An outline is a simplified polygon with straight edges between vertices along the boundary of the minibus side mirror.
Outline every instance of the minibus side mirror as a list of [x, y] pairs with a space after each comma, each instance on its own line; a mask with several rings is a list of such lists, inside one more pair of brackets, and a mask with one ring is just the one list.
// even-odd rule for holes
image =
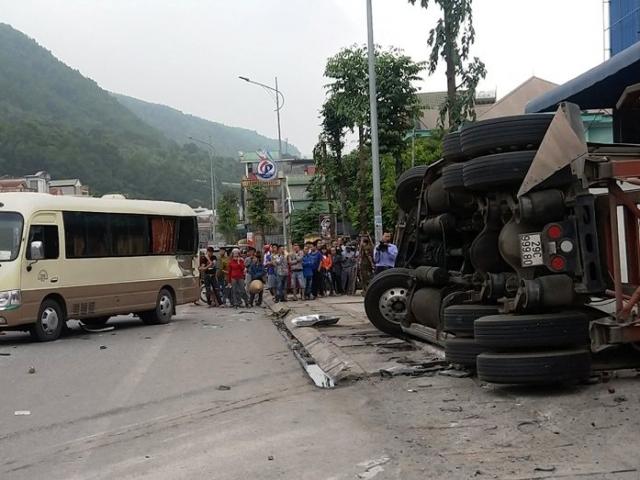
[[33, 241], [30, 245], [30, 259], [34, 261], [38, 261], [39, 260], [44, 259], [45, 255], [44, 250], [44, 245], [42, 241]]

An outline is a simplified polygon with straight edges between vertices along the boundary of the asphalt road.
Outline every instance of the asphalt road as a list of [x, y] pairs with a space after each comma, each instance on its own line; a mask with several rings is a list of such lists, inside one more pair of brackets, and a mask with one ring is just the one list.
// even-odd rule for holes
[[[242, 311], [185, 306], [171, 325], [149, 327], [130, 317], [116, 319], [114, 332], [90, 334], [77, 330], [71, 335], [53, 343], [36, 344], [23, 334], [0, 335], [0, 480], [155, 479], [289, 479], [293, 480], [414, 479], [528, 479], [537, 478], [632, 480], [640, 478], [637, 456], [640, 403], [640, 385], [636, 371], [596, 385], [517, 388], [486, 385], [473, 378], [458, 379], [438, 375], [420, 378], [367, 379], [329, 390], [316, 388], [303, 372], [264, 310]], [[14, 415], [20, 410], [30, 410], [30, 415]]]
[[[181, 308], [173, 323], [165, 326], [146, 326], [132, 317], [117, 317], [114, 332], [86, 334], [79, 329], [56, 343], [31, 343], [27, 334], [9, 333], [0, 336], [0, 471], [1, 479], [210, 479], [326, 479], [386, 477], [388, 440], [383, 426], [369, 425], [367, 412], [377, 407], [365, 390], [349, 389], [322, 390], [311, 384], [264, 310], [241, 311], [190, 306]], [[15, 411], [29, 410], [31, 415], [15, 416]]]

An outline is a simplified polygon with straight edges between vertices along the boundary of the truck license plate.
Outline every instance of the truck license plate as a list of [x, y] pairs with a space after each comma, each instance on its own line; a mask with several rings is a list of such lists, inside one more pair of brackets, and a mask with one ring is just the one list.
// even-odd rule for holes
[[520, 242], [520, 247], [521, 267], [531, 267], [541, 265], [543, 265], [543, 259], [541, 237], [540, 233], [531, 233], [527, 234], [519, 234]]

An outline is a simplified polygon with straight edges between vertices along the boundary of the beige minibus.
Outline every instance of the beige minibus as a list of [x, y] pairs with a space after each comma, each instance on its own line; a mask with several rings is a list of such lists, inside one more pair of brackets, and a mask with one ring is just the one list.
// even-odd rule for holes
[[0, 329], [28, 330], [36, 341], [49, 341], [57, 339], [65, 328], [67, 319], [76, 319], [90, 325], [104, 325], [111, 316], [133, 313], [149, 324], [168, 323], [175, 312], [175, 306], [195, 301], [199, 292], [199, 279], [196, 262], [198, 233], [196, 215], [189, 206], [177, 203], [109, 198], [74, 197], [22, 192], [18, 193], [0, 193]]

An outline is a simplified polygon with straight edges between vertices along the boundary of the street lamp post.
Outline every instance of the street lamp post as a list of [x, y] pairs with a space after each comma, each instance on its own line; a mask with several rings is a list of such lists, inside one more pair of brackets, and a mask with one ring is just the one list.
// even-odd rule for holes
[[371, 135], [372, 163], [373, 191], [374, 223], [375, 239], [377, 243], [382, 239], [381, 189], [380, 184], [380, 168], [378, 138], [377, 97], [376, 77], [375, 66], [375, 47], [373, 37], [372, 4], [371, 0], [366, 0], [367, 14], [368, 50], [369, 95], [370, 99]]
[[212, 238], [214, 245], [216, 240], [216, 225], [217, 221], [216, 214], [216, 196], [214, 176], [214, 163], [213, 152], [215, 149], [210, 140], [209, 142], [205, 141], [189, 136], [188, 138], [193, 141], [200, 143], [209, 147], [210, 167], [210, 179], [212, 214]]
[[[278, 88], [278, 80], [275, 76], [275, 88], [265, 84], [251, 80], [248, 77], [240, 76], [238, 78], [244, 81], [261, 87], [267, 90], [275, 93], [277, 120], [278, 142], [278, 160], [282, 162], [282, 144], [281, 135], [280, 112], [281, 109], [284, 104], [284, 96]], [[285, 187], [286, 177], [282, 174], [281, 183], [281, 193], [282, 215], [283, 244], [288, 247], [288, 239], [286, 221], [285, 200], [286, 202]]]

